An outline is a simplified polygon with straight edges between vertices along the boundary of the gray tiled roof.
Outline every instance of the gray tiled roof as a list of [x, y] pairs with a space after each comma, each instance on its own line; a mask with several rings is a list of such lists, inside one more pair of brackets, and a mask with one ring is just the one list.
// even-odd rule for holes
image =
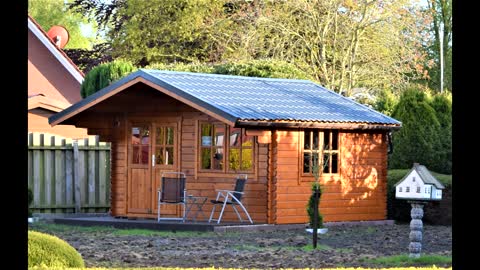
[[278, 79], [210, 74], [140, 69], [102, 89], [68, 108], [48, 118], [50, 124], [69, 117], [94, 104], [99, 99], [132, 80], [142, 78], [164, 89], [177, 96], [219, 115], [232, 122], [241, 121], [281, 121], [341, 123], [354, 123], [386, 125], [397, 128], [401, 126], [401, 122], [334, 92], [308, 80]]
[[310, 81], [304, 80], [278, 79], [208, 74], [181, 72], [153, 70], [143, 70], [142, 71], [223, 111], [241, 120], [282, 120], [305, 121], [338, 122], [351, 122], [400, 125], [400, 122]]
[[417, 164], [414, 166], [417, 172], [422, 179], [424, 183], [433, 185], [437, 188], [440, 189], [444, 189], [445, 187], [432, 175], [424, 165], [417, 165]]

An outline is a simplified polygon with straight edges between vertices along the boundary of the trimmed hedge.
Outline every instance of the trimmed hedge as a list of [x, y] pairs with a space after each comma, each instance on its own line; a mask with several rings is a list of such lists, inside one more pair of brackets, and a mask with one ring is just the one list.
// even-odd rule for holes
[[65, 241], [55, 236], [47, 234], [28, 230], [28, 267], [42, 266], [43, 267], [85, 267], [84, 262], [80, 254], [70, 245]]
[[[424, 208], [424, 215], [423, 219], [424, 223], [434, 225], [452, 225], [452, 198], [451, 194], [452, 190], [452, 175], [441, 174], [431, 171], [431, 173], [446, 187], [442, 192], [442, 200], [429, 202]], [[389, 170], [387, 176], [388, 181], [387, 184], [387, 217], [396, 221], [403, 222], [410, 222], [411, 218], [410, 214], [411, 206], [406, 200], [396, 199], [395, 196], [395, 190], [394, 185], [404, 177], [411, 169], [395, 169], [393, 170]]]

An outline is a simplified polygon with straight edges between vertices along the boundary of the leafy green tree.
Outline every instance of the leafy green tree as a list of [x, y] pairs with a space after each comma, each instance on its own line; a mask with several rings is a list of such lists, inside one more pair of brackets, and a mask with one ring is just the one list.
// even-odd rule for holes
[[144, 66], [154, 62], [184, 62], [205, 61], [210, 59], [210, 54], [215, 52], [215, 41], [209, 37], [211, 32], [216, 27], [212, 18], [223, 12], [222, 1], [218, 0], [153, 0], [149, 1], [137, 0], [130, 0], [122, 7], [117, 10], [118, 16], [129, 19], [123, 21], [122, 27], [116, 31], [108, 31], [108, 37], [112, 44], [113, 56], [125, 58], [140, 66]]
[[266, 55], [294, 63], [301, 69], [315, 77], [320, 83], [333, 90], [351, 96], [353, 88], [364, 87], [372, 89], [390, 88], [404, 85], [412, 78], [423, 76], [423, 63], [425, 56], [421, 46], [420, 34], [423, 26], [419, 21], [423, 15], [411, 5], [410, 1], [400, 0], [377, 1], [299, 0], [297, 1], [273, 1], [265, 3], [262, 17], [257, 20], [257, 32], [262, 34], [256, 38], [262, 40], [260, 51]]
[[[37, 21], [46, 33], [54, 25], [60, 25], [66, 28], [69, 33], [69, 40], [64, 49], [79, 48], [88, 49], [92, 47], [94, 43], [99, 42], [95, 36], [97, 29], [95, 22], [89, 22], [87, 17], [84, 17], [67, 9], [68, 1], [60, 0], [28, 0], [28, 14]], [[89, 35], [82, 32], [82, 27], [89, 27], [91, 31]]]
[[438, 120], [440, 124], [439, 141], [439, 146], [436, 152], [436, 160], [435, 164], [432, 168], [433, 171], [445, 174], [452, 174], [452, 104], [451, 95], [447, 94], [438, 94], [433, 97], [430, 104], [435, 111]]
[[413, 86], [403, 92], [392, 114], [392, 117], [402, 122], [402, 128], [393, 134], [394, 151], [389, 158], [389, 168], [394, 169], [402, 169], [411, 168], [414, 162], [422, 164], [431, 169], [435, 168], [436, 156], [439, 143], [440, 124], [436, 116], [435, 110], [431, 106], [429, 101], [427, 95], [416, 87]]
[[[452, 13], [452, 0], [426, 0], [427, 6], [426, 13], [429, 17], [431, 22], [429, 26], [430, 34], [426, 36], [426, 41], [428, 45], [426, 49], [434, 63], [434, 64], [429, 67], [430, 80], [429, 81], [429, 86], [441, 92], [446, 88], [447, 89], [452, 90]], [[444, 89], [440, 89], [440, 45], [442, 45], [444, 64]]]
[[82, 83], [81, 88], [81, 96], [84, 98], [100, 90], [114, 82], [129, 74], [137, 69], [131, 62], [123, 60], [114, 60], [114, 61], [98, 65], [89, 72], [85, 77]]

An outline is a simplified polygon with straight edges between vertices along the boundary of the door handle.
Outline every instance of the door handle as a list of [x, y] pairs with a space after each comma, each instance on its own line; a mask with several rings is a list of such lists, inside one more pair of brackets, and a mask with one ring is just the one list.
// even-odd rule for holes
[[155, 165], [155, 156], [153, 153], [152, 158], [152, 167], [156, 166]]

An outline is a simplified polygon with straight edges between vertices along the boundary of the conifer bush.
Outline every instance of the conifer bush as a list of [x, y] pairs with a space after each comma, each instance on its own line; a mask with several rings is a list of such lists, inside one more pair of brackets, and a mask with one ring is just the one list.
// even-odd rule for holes
[[89, 96], [127, 75], [137, 70], [137, 69], [131, 62], [122, 60], [114, 60], [114, 61], [106, 63], [101, 64], [93, 68], [91, 71], [87, 73], [81, 86], [81, 94], [82, 98]]
[[426, 94], [416, 88], [409, 88], [401, 96], [392, 113], [392, 117], [402, 122], [402, 127], [397, 131], [393, 133], [393, 140], [394, 150], [389, 159], [389, 169], [404, 169], [411, 168], [414, 163], [420, 163], [430, 169], [434, 169], [438, 148], [440, 144], [439, 136], [440, 130], [440, 124]]

